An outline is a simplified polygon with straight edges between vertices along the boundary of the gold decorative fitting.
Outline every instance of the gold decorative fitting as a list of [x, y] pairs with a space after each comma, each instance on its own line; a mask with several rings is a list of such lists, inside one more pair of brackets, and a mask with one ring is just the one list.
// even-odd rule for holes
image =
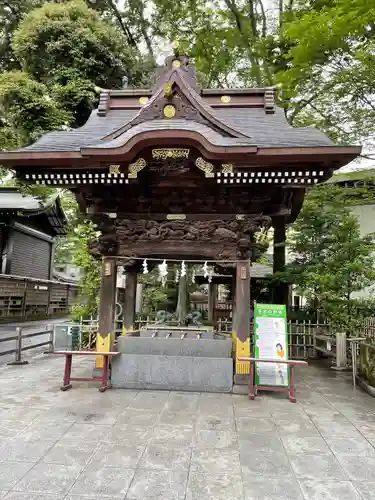
[[233, 165], [231, 164], [222, 164], [222, 173], [233, 173]]
[[164, 96], [166, 97], [170, 97], [172, 94], [172, 84], [170, 83], [168, 83], [164, 85]]
[[149, 99], [147, 96], [143, 96], [141, 97], [140, 97], [138, 101], [140, 103], [138, 104], [144, 105], [148, 103]]
[[204, 160], [203, 158], [199, 157], [198, 157], [195, 162], [196, 166], [204, 172], [206, 178], [210, 178], [214, 177], [214, 165]]
[[152, 157], [155, 159], [161, 160], [170, 159], [175, 159], [188, 158], [190, 151], [189, 149], [185, 149], [176, 148], [172, 149], [153, 149], [152, 152]]
[[167, 220], [186, 220], [186, 215], [184, 214], [169, 214], [166, 216]]
[[120, 165], [110, 165], [109, 168], [109, 173], [112, 174], [120, 174]]
[[181, 61], [179, 59], [175, 59], [174, 61], [173, 59], [172, 66], [174, 68], [180, 68], [182, 65]]
[[110, 262], [105, 262], [104, 267], [104, 275], [107, 276], [111, 276], [112, 272], [112, 267]]
[[231, 101], [231, 97], [227, 95], [223, 95], [222, 97], [221, 95], [221, 102], [224, 104], [226, 104], [230, 102]]
[[137, 161], [129, 165], [128, 170], [128, 177], [129, 179], [133, 179], [137, 178], [137, 176], [138, 172], [142, 170], [146, 166], [147, 162], [143, 158], [139, 158]]
[[169, 119], [173, 118], [175, 116], [176, 112], [176, 108], [172, 105], [166, 105], [164, 108], [163, 113], [164, 111], [164, 116]]

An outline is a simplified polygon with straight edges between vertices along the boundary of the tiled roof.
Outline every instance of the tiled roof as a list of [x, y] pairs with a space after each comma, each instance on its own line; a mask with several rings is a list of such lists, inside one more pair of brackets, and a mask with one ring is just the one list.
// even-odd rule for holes
[[169, 120], [153, 120], [142, 123], [125, 132], [116, 139], [111, 141], [102, 140], [107, 136], [112, 134], [125, 125], [137, 114], [138, 110], [132, 109], [109, 110], [105, 116], [98, 116], [97, 111], [93, 111], [87, 123], [81, 128], [70, 131], [60, 131], [48, 133], [32, 145], [27, 147], [27, 151], [75, 151], [92, 146], [104, 148], [117, 146], [123, 144], [131, 137], [140, 132], [159, 129], [192, 130], [204, 134], [213, 144], [228, 145], [254, 145], [265, 148], [270, 147], [310, 147], [329, 146], [333, 145], [332, 141], [321, 132], [313, 128], [293, 128], [287, 122], [282, 109], [276, 108], [275, 114], [266, 114], [263, 108], [254, 108], [227, 107], [215, 109], [215, 113], [221, 120], [234, 128], [242, 131], [248, 138], [231, 138], [225, 137], [206, 126], [192, 120], [173, 119]]

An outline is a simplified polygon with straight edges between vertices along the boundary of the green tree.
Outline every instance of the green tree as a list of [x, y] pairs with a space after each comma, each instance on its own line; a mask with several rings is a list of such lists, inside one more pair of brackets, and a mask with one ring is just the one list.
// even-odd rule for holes
[[373, 97], [375, 89], [375, 61], [373, 55], [375, 47], [375, 4], [369, 0], [330, 0], [310, 1], [300, 0], [294, 3], [294, 8], [286, 17], [284, 35], [288, 51], [285, 55], [285, 70], [278, 74], [278, 79], [283, 85], [283, 98], [289, 113], [290, 120], [297, 125], [313, 122], [332, 136], [337, 141], [367, 140], [374, 133], [375, 119], [375, 101]]
[[68, 126], [72, 119], [72, 115], [50, 96], [49, 88], [43, 84], [31, 79], [27, 73], [15, 71], [0, 73], [0, 114], [3, 118], [4, 139], [8, 141], [3, 147], [10, 146], [20, 146], [34, 141], [46, 132]]
[[[355, 204], [355, 192], [332, 184], [313, 188], [309, 192], [299, 216], [289, 232], [289, 249], [293, 257], [292, 262], [288, 265], [285, 273], [278, 276], [284, 278], [298, 286], [310, 303], [324, 311], [327, 317], [334, 325], [352, 333], [364, 316], [368, 316], [374, 305], [371, 299], [356, 299], [355, 293], [375, 284], [374, 254], [375, 250], [375, 234], [361, 236], [357, 217], [350, 210], [350, 206]], [[358, 193], [361, 200], [362, 194]]]

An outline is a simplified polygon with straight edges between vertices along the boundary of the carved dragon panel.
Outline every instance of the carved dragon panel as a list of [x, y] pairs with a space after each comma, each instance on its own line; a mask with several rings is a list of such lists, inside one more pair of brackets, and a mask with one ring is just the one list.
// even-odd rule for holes
[[227, 258], [247, 258], [255, 252], [259, 251], [260, 247], [254, 237], [255, 232], [271, 223], [270, 218], [265, 216], [246, 216], [238, 220], [224, 221], [219, 219], [200, 221], [160, 221], [141, 219], [111, 219], [107, 217], [93, 218], [102, 234], [98, 239], [92, 242], [91, 249], [94, 255], [114, 255], [148, 257], [153, 256], [177, 257], [190, 255], [194, 257], [201, 256], [208, 259]]

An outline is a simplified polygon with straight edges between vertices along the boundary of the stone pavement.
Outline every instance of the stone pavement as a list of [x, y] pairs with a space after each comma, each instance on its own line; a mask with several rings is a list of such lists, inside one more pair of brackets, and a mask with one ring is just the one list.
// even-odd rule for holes
[[[341, 374], [313, 366], [301, 372], [297, 405], [289, 403], [284, 395], [265, 394], [253, 402], [241, 395], [153, 392], [148, 391], [114, 390], [101, 394], [93, 384], [75, 384], [73, 389], [65, 393], [59, 390], [63, 369], [63, 359], [39, 356], [26, 366], [0, 367], [0, 499], [13, 500], [102, 500], [107, 498], [133, 500], [216, 500], [375, 499], [375, 400], [360, 390], [352, 391], [349, 374]], [[91, 371], [92, 360], [73, 360], [73, 371], [82, 375]]]

